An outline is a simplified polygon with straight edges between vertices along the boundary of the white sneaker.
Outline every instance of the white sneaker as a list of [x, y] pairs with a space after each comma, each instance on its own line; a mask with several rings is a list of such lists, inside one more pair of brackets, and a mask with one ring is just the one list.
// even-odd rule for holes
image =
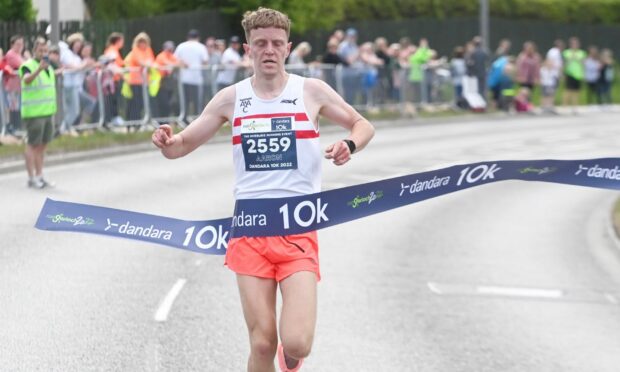
[[41, 179], [38, 178], [28, 179], [28, 186], [29, 188], [42, 189], [47, 186], [45, 184]]
[[42, 187], [49, 187], [51, 188], [55, 186], [56, 185], [55, 182], [47, 180], [46, 180], [42, 177], [41, 176], [40, 180], [43, 184], [44, 186]]

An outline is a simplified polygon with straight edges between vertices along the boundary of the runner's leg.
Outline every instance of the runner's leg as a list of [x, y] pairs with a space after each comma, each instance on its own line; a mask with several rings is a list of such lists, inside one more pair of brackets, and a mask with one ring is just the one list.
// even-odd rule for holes
[[237, 279], [242, 306], [250, 338], [251, 353], [248, 362], [248, 372], [275, 372], [274, 359], [277, 347], [276, 308], [276, 296], [277, 284], [275, 280], [237, 274]]
[[[301, 271], [291, 275], [280, 282], [280, 286], [283, 302], [280, 320], [280, 336], [287, 362], [291, 359], [297, 360], [307, 357], [310, 353], [313, 341], [317, 314], [317, 278], [315, 272], [305, 271]], [[288, 367], [294, 367], [297, 363], [293, 363]]]

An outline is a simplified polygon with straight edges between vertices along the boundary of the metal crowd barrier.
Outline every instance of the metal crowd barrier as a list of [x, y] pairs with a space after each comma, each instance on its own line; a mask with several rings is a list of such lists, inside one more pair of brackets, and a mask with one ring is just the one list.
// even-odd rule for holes
[[[174, 68], [160, 80], [157, 94], [149, 90], [149, 85], [154, 79], [149, 68], [125, 68], [120, 72], [104, 67], [76, 72], [83, 74], [84, 85], [64, 88], [64, 80], [71, 77], [72, 72], [67, 72], [57, 78], [58, 113], [55, 120], [61, 131], [95, 129], [99, 130], [128, 127], [138, 130], [146, 125], [157, 126], [164, 123], [177, 123], [184, 127], [198, 116], [211, 98], [222, 88], [240, 81], [251, 75], [251, 69], [240, 67], [206, 66], [199, 69], [201, 79], [182, 81], [181, 72], [191, 70]], [[418, 82], [409, 82], [409, 68], [389, 68], [365, 66], [355, 67], [312, 63], [307, 65], [286, 65], [287, 72], [323, 80], [339, 93], [347, 102], [359, 110], [368, 111], [381, 109], [394, 111], [404, 115], [411, 109], [429, 105], [454, 105], [454, 90], [449, 68], [445, 65], [429, 67], [422, 65], [422, 80]], [[4, 90], [0, 85], [0, 132], [5, 135], [9, 121]], [[65, 112], [65, 95], [72, 94], [74, 99], [77, 90], [79, 108], [76, 121], [69, 123], [77, 114]], [[128, 76], [139, 72], [141, 84], [129, 85]]]

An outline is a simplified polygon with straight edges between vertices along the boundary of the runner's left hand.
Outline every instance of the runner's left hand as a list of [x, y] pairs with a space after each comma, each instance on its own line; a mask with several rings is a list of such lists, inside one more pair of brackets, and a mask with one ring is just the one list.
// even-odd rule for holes
[[345, 142], [341, 140], [327, 147], [325, 151], [325, 159], [333, 159], [333, 163], [339, 166], [344, 164], [350, 160], [351, 156], [349, 148]]

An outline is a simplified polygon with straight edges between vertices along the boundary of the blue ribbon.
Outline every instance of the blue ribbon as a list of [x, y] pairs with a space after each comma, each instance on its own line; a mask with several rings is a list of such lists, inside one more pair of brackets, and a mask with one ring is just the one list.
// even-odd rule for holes
[[602, 158], [586, 160], [547, 160], [483, 162], [460, 165], [301, 196], [284, 198], [237, 200], [234, 217], [205, 221], [189, 221], [115, 209], [46, 199], [35, 228], [54, 231], [73, 231], [108, 235], [151, 242], [202, 253], [224, 255], [229, 237], [254, 236], [272, 236], [296, 234], [317, 230], [457, 191], [494, 182], [509, 180], [538, 181], [616, 190], [620, 190], [620, 158]]

